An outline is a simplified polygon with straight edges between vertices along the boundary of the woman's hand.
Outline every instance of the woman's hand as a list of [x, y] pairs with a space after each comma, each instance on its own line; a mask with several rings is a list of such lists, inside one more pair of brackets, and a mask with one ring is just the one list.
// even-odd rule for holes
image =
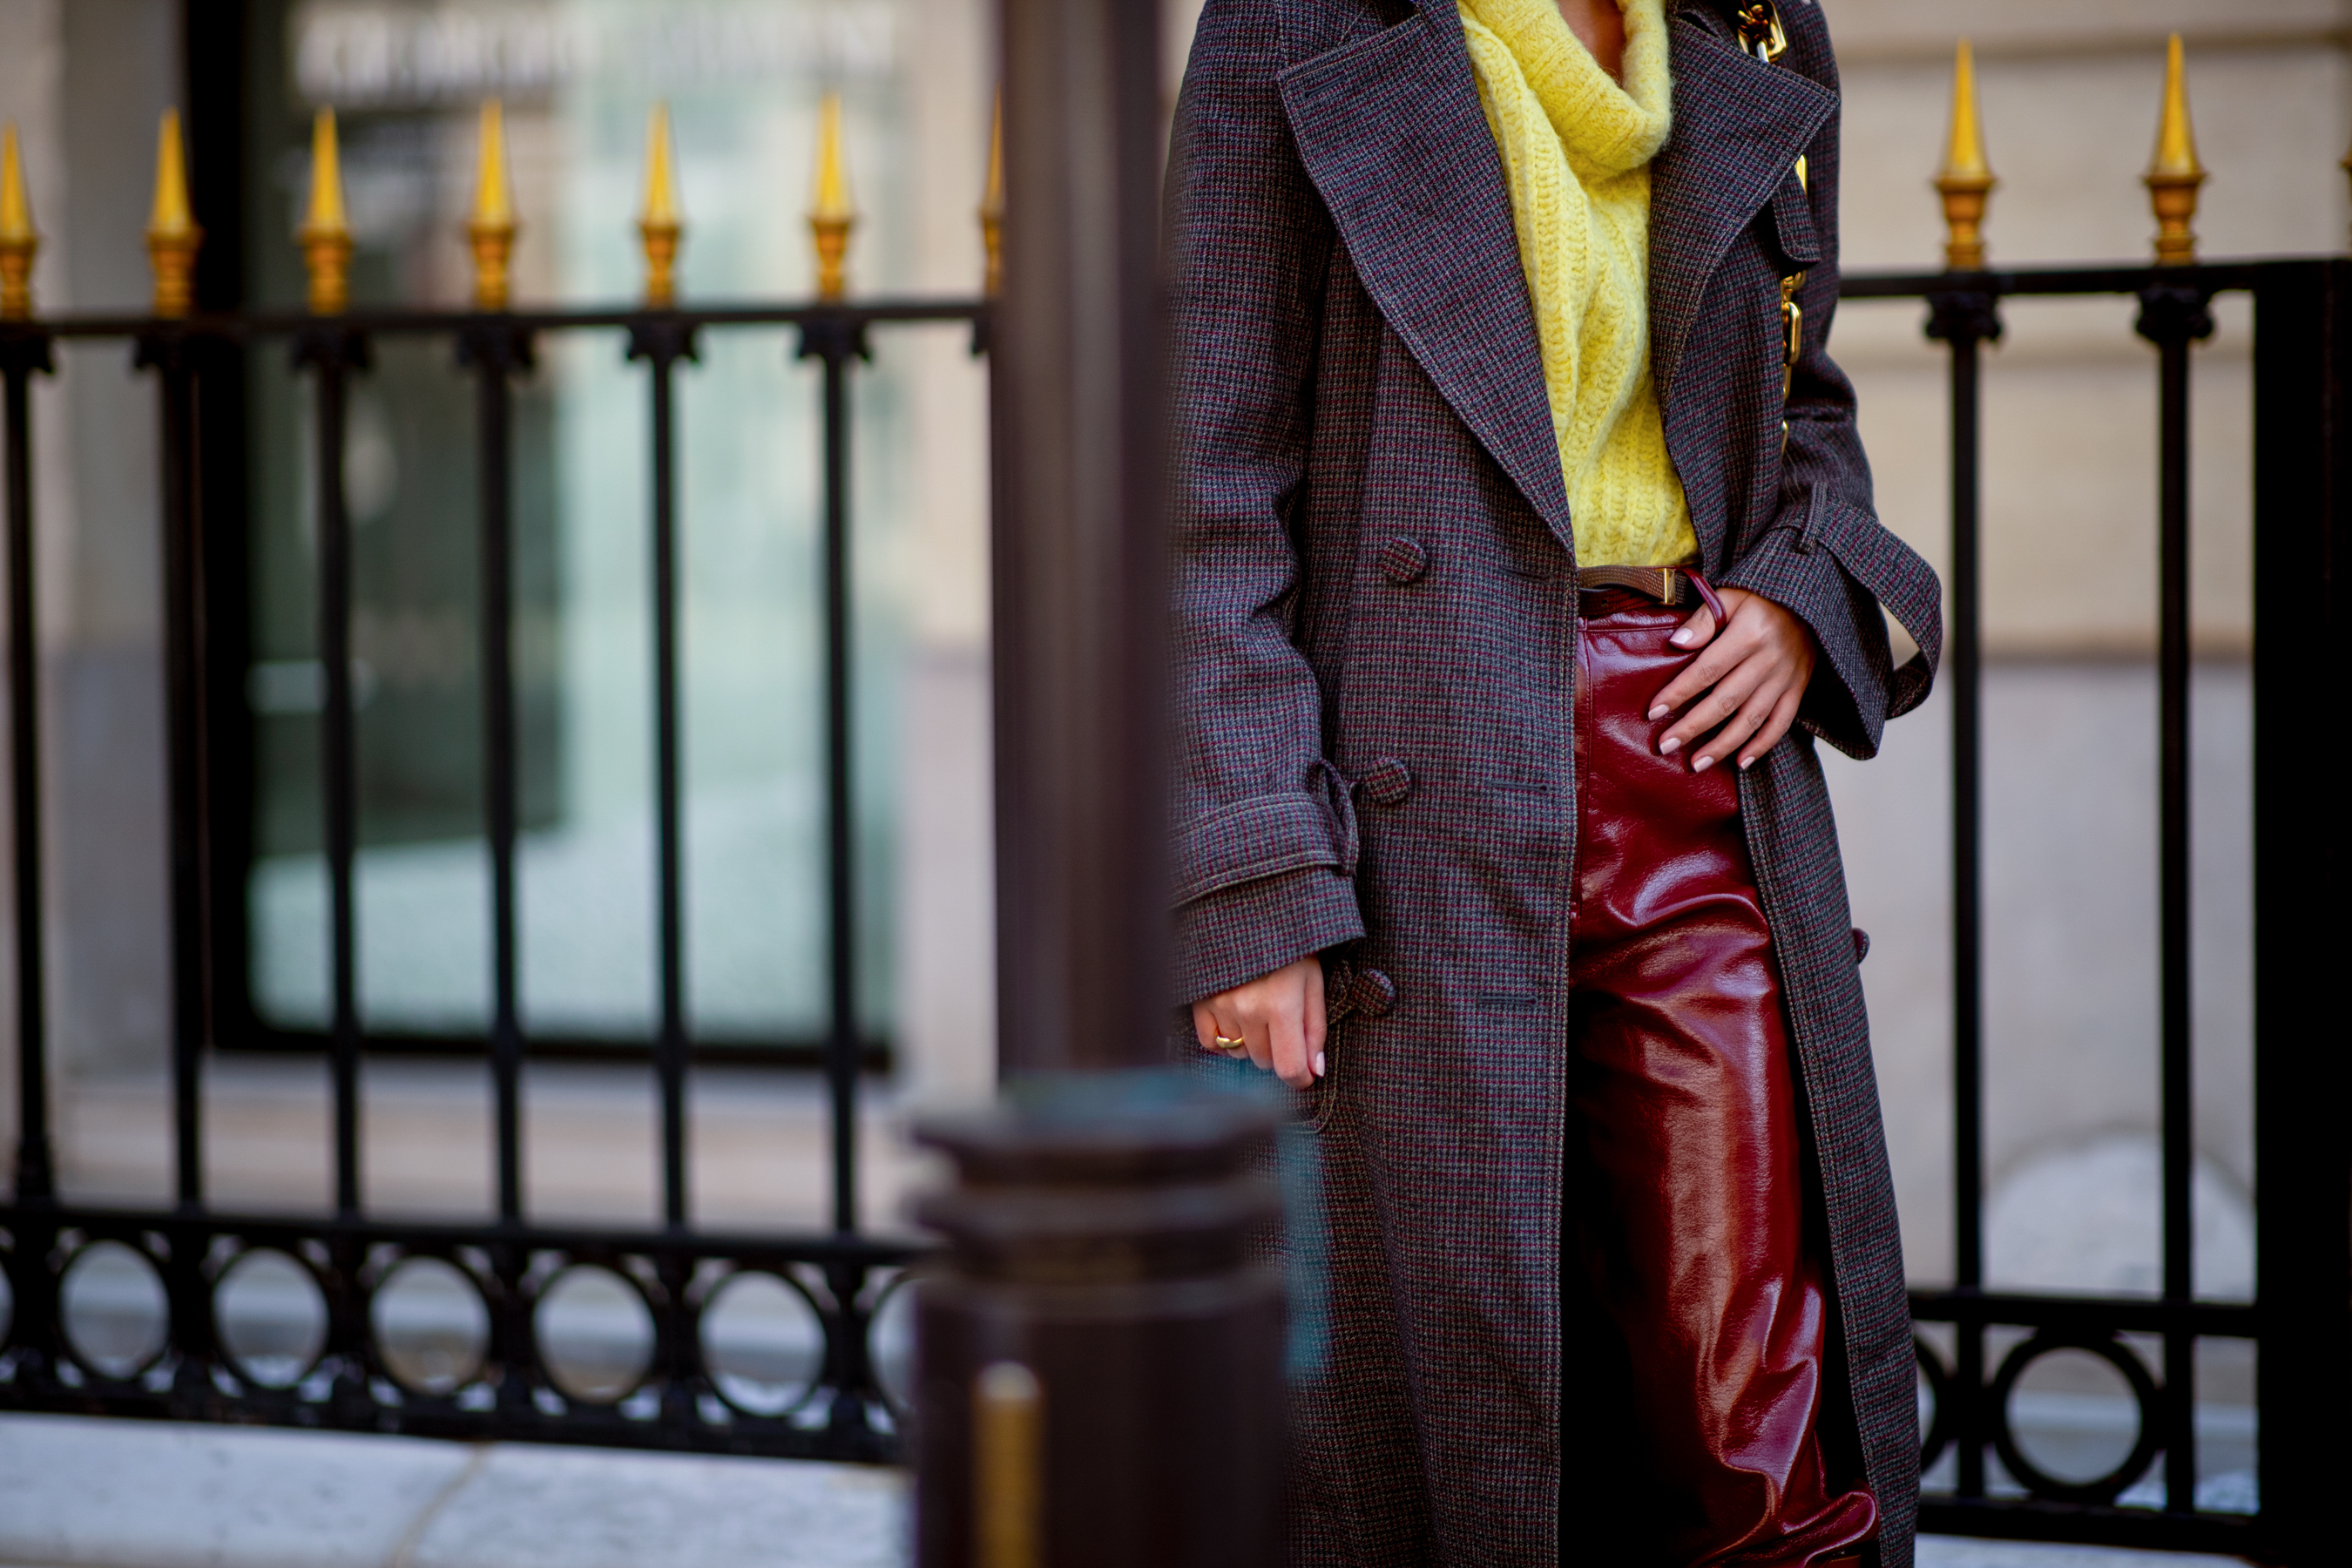
[[1327, 1022], [1323, 968], [1319, 958], [1312, 956], [1192, 1005], [1192, 1017], [1201, 1048], [1223, 1053], [1233, 1048], [1217, 1045], [1218, 1037], [1245, 1040], [1248, 1057], [1260, 1068], [1271, 1068], [1291, 1088], [1307, 1089], [1323, 1073]]
[[1672, 754], [1714, 731], [1689, 757], [1693, 772], [1702, 772], [1737, 752], [1739, 768], [1746, 769], [1783, 738], [1796, 717], [1820, 653], [1810, 628], [1789, 610], [1756, 594], [1727, 587], [1717, 592], [1729, 618], [1719, 637], [1712, 613], [1703, 605], [1668, 639], [1679, 648], [1705, 650], [1660, 692], [1647, 717], [1654, 721], [1689, 706], [1659, 741], [1661, 754]]

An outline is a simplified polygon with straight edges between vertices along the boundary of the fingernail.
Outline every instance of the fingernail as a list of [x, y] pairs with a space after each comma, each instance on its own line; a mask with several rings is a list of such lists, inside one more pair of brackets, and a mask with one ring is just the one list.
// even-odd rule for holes
[[1320, 1079], [1326, 1072], [1326, 1053], [1319, 1052], [1314, 1057], [1313, 1067], [1315, 1076]]
[[1749, 769], [1756, 759], [1753, 755], [1740, 757], [1738, 766], [1743, 771]]
[[1696, 758], [1693, 763], [1693, 772], [1697, 773], [1702, 773], [1706, 771], [1712, 765], [1714, 759], [1703, 755]]
[[1647, 718], [1651, 721], [1655, 721], [1666, 716], [1670, 709], [1663, 703], [1654, 707], [1648, 711]]
[[1691, 640], [1694, 634], [1688, 627], [1677, 630], [1670, 636], [1669, 641], [1677, 646], [1686, 646]]
[[1661, 754], [1671, 754], [1680, 749], [1682, 742], [1677, 739], [1670, 737], [1662, 742], [1660, 748]]

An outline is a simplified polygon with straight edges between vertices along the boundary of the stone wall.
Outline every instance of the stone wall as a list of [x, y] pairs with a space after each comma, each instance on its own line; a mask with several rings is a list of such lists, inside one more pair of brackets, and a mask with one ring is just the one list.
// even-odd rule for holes
[[[2012, 1284], [2152, 1286], [2156, 1239], [2155, 600], [2156, 394], [2153, 351], [2132, 334], [2129, 300], [2013, 302], [1986, 370], [1983, 570], [1988, 653], [1987, 1116], [1990, 1268]], [[2207, 258], [2342, 251], [2352, 210], [2339, 161], [2352, 134], [2347, 6], [2331, 0], [2074, 0], [2036, 5], [2017, 0], [1825, 0], [1844, 68], [1844, 260], [1850, 270], [1934, 268], [1943, 235], [1930, 179], [1945, 132], [1953, 37], [1973, 38], [1989, 155], [2000, 180], [1987, 227], [1994, 266], [2145, 259], [2154, 228], [2139, 178], [2153, 144], [2167, 33], [2183, 34], [2193, 120], [2209, 180], [2198, 226]], [[2219, 302], [2220, 331], [2195, 354], [2191, 616], [2200, 668], [2194, 688], [2198, 1217], [2200, 1289], [2244, 1289], [2252, 1262], [2250, 741], [2246, 655], [2251, 644], [2251, 310], [2242, 297]], [[1940, 701], [1893, 728], [1885, 756], [1866, 767], [1832, 763], [1859, 920], [1879, 939], [1866, 969], [1914, 1276], [1945, 1278], [1950, 1266], [1947, 723]], [[1948, 557], [1943, 360], [1919, 335], [1916, 305], [1874, 304], [1842, 312], [1834, 348], [1856, 379], [1885, 519], [1940, 567]]]
[[[167, 1016], [163, 801], [160, 542], [155, 526], [155, 405], [146, 377], [133, 377], [121, 344], [61, 350], [58, 375], [37, 384], [37, 550], [44, 680], [51, 1016], [56, 1055], [69, 1068], [160, 1062]], [[0, 14], [0, 114], [19, 123], [35, 217], [45, 238], [34, 281], [37, 308], [47, 310], [142, 307], [151, 288], [142, 242], [158, 116], [179, 94], [178, 6], [160, 0], [4, 0]]]

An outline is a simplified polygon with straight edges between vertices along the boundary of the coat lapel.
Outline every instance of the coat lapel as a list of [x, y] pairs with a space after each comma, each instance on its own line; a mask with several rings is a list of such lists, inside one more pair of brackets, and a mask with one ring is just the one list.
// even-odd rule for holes
[[1572, 549], [1569, 511], [1533, 316], [1498, 155], [1480, 105], [1454, 0], [1421, 0], [1415, 16], [1284, 71], [1279, 88], [1303, 165], [1321, 195], [1370, 299], [1442, 395], [1561, 541]]
[[1651, 217], [1652, 365], [1662, 400], [1671, 400], [1683, 351], [1706, 284], [1736, 238], [1772, 196], [1838, 104], [1833, 92], [1785, 66], [1766, 64], [1738, 51], [1731, 39], [1700, 19], [1706, 8], [1685, 4], [1670, 20], [1674, 127], [1669, 140], [1654, 163]]

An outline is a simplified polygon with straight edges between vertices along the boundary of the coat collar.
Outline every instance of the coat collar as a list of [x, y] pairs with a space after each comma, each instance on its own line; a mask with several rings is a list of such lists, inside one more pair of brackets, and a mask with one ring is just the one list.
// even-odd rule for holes
[[1765, 64], [1739, 51], [1711, 8], [1685, 3], [1669, 17], [1674, 84], [1674, 131], [1653, 164], [1651, 217], [1651, 335], [1653, 372], [1663, 400], [1670, 397], [1704, 288], [1738, 237], [1791, 174], [1793, 164], [1838, 107], [1832, 91], [1790, 68]]
[[[1503, 172], [1476, 91], [1454, 0], [1418, 0], [1407, 19], [1291, 67], [1280, 75], [1280, 95], [1302, 160], [1372, 301], [1450, 405], [1565, 544], [1573, 538], [1537, 337]], [[1652, 219], [1652, 354], [1662, 398], [1667, 396], [1705, 286], [1735, 238], [1767, 201], [1836, 105], [1831, 91], [1790, 69], [1766, 66], [1739, 53], [1709, 7], [1688, 3], [1669, 7], [1675, 127], [1654, 165]]]
[[1572, 538], [1558, 447], [1549, 415], [1538, 342], [1501, 165], [1476, 91], [1454, 0], [1420, 0], [1414, 16], [1284, 71], [1279, 89], [1301, 159], [1371, 300], [1443, 395], [1564, 544]]

